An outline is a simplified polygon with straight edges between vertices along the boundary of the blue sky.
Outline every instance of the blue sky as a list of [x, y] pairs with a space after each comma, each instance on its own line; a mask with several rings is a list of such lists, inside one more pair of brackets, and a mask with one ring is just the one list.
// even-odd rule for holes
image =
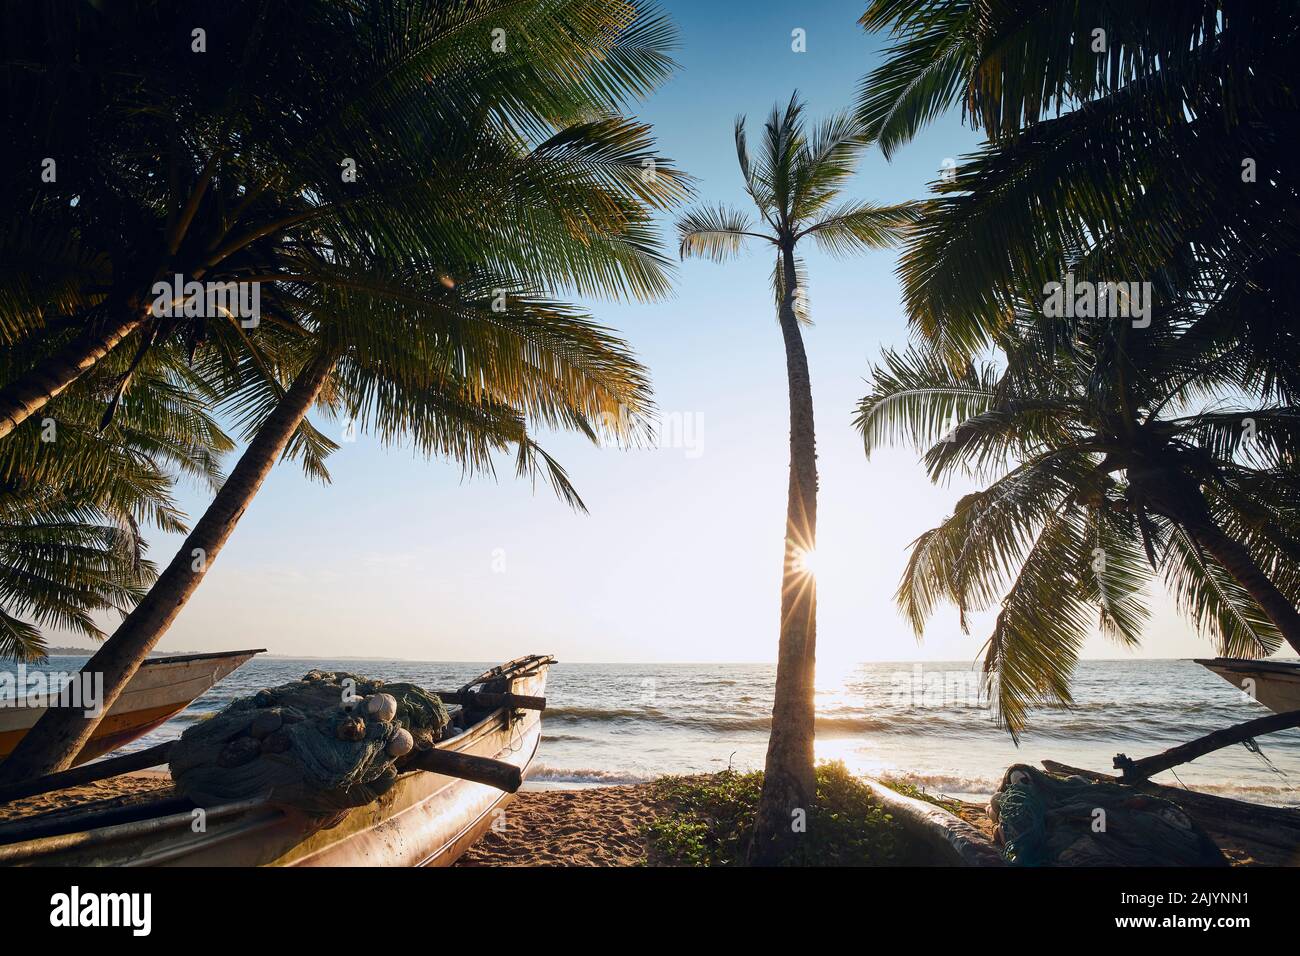
[[[204, 650], [252, 645], [301, 656], [364, 655], [446, 660], [506, 659], [527, 652], [552, 652], [564, 660], [652, 661], [775, 660], [785, 498], [788, 424], [783, 350], [768, 285], [771, 257], [757, 246], [737, 264], [690, 261], [678, 268], [674, 297], [650, 304], [586, 303], [601, 320], [625, 335], [650, 369], [665, 420], [686, 426], [691, 446], [629, 452], [594, 448], [569, 436], [552, 436], [545, 444], [567, 467], [592, 513], [575, 515], [540, 485], [535, 491], [502, 461], [499, 480], [462, 481], [457, 467], [383, 450], [363, 434], [331, 457], [332, 486], [309, 483], [290, 463], [278, 467], [160, 647]], [[932, 488], [910, 450], [891, 451], [866, 462], [850, 420], [869, 364], [882, 347], [907, 341], [892, 250], [840, 262], [806, 249], [813, 327], [806, 332], [818, 426], [821, 509], [819, 542], [820, 660], [970, 660], [977, 656], [992, 619], [976, 617], [970, 637], [960, 634], [953, 614], [940, 614], [919, 647], [891, 602], [910, 540], [943, 518], [965, 488]], [[679, 71], [635, 112], [653, 125], [661, 151], [696, 178], [700, 199], [744, 205], [732, 139], [732, 122], [742, 112], [756, 125], [797, 87], [814, 118], [851, 105], [861, 77], [878, 62], [882, 41], [856, 26], [863, 2], [725, 4], [699, 1], [664, 4], [680, 28]], [[888, 163], [872, 151], [847, 195], [887, 202], [922, 197], [945, 160], [975, 148], [978, 138], [953, 114], [937, 122]], [[1193, 656], [1210, 650], [1165, 608], [1154, 620], [1146, 656]], [[151, 556], [164, 564], [179, 540], [156, 536]], [[1098, 637], [1088, 647], [1090, 657], [1127, 655]], [[791, 30], [806, 30], [807, 52], [791, 51]], [[182, 498], [195, 516], [207, 499], [188, 492]]]

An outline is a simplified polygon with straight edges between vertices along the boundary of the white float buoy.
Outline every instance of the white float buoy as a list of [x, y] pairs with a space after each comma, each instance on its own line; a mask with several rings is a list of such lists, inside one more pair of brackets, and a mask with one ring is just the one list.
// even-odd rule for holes
[[387, 753], [393, 757], [401, 757], [410, 752], [414, 746], [414, 739], [410, 732], [403, 728], [399, 727], [387, 745]]
[[395, 718], [397, 711], [397, 702], [393, 695], [385, 693], [378, 693], [366, 698], [366, 712], [382, 722], [390, 722]]

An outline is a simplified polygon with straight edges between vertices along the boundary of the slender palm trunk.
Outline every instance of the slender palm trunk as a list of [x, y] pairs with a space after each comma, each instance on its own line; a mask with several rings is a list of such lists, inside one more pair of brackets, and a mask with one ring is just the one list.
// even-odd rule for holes
[[[1275, 586], [1244, 545], [1227, 534], [1214, 520], [1207, 501], [1195, 481], [1160, 472], [1159, 476], [1148, 475], [1139, 477], [1144, 496], [1155, 510], [1181, 525], [1200, 547], [1209, 552], [1234, 580], [1252, 596], [1284, 638], [1295, 650], [1300, 651], [1300, 614], [1293, 603]], [[1135, 474], [1130, 469], [1130, 481]]]
[[816, 794], [814, 758], [816, 599], [816, 579], [796, 564], [798, 554], [815, 548], [817, 479], [813, 407], [807, 359], [793, 304], [796, 280], [792, 244], [781, 246], [785, 293], [778, 312], [786, 351], [790, 410], [790, 472], [782, 586], [781, 621], [773, 718], [766, 759], [764, 781], [749, 859], [753, 865], [773, 865], [785, 859], [804, 831]]
[[114, 319], [105, 325], [83, 333], [23, 375], [0, 388], [0, 439], [6, 436], [68, 387], [81, 375], [102, 359], [125, 338], [142, 325], [147, 317], [144, 309], [129, 309], [125, 317]]
[[97, 725], [191, 596], [319, 394], [335, 362], [332, 354], [317, 358], [305, 368], [248, 447], [180, 549], [146, 595], [84, 667], [82, 672], [103, 673], [103, 685], [100, 716], [86, 717], [83, 709], [51, 707], [0, 766], [0, 783], [8, 784], [69, 768]]

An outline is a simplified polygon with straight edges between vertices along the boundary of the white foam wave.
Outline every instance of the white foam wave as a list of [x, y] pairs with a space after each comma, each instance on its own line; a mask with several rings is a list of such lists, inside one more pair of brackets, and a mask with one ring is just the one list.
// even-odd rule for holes
[[654, 776], [625, 770], [611, 770], [596, 768], [571, 768], [553, 767], [540, 763], [529, 770], [528, 781], [542, 782], [611, 785], [633, 785], [651, 781]]

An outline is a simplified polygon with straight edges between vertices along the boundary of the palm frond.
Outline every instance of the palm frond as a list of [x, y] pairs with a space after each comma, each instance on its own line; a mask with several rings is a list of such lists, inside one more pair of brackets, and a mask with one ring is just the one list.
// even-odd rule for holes
[[906, 238], [910, 227], [919, 220], [921, 205], [912, 202], [886, 206], [859, 201], [843, 203], [827, 211], [825, 215], [803, 230], [802, 235], [811, 235], [823, 250], [837, 257], [843, 257], [869, 250], [887, 248], [895, 245]]
[[1084, 543], [1079, 522], [1066, 515], [1055, 515], [1046, 524], [1024, 560], [1018, 576], [1005, 597], [988, 644], [983, 666], [992, 684], [998, 719], [1016, 741], [1027, 725], [1030, 709], [1037, 706], [1064, 707], [1071, 705], [1070, 678], [1089, 629], [1091, 615], [1088, 603], [1081, 596], [1060, 589], [1059, 582], [1064, 570], [1064, 556], [1081, 552]]
[[1161, 555], [1166, 582], [1180, 610], [1214, 641], [1218, 652], [1224, 656], [1251, 658], [1268, 656], [1281, 646], [1281, 636], [1267, 616], [1244, 588], [1236, 582], [1215, 562], [1203, 553], [1183, 529], [1171, 526], [1165, 533], [1164, 549]]
[[723, 205], [700, 207], [689, 211], [678, 219], [677, 225], [680, 241], [679, 251], [681, 258], [694, 257], [706, 257], [715, 262], [725, 262], [739, 254], [748, 238], [767, 238], [753, 232], [751, 220], [743, 213]]

